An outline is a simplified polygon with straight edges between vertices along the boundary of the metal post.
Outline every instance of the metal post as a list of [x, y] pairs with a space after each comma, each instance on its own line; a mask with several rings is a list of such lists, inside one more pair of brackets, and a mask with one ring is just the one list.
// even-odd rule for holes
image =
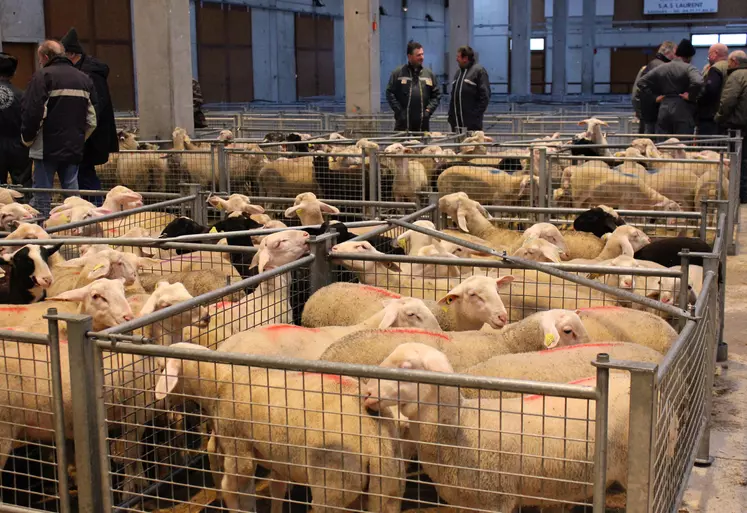
[[[595, 413], [594, 470], [593, 513], [604, 513], [606, 500], [606, 477], [608, 436], [607, 432], [608, 424], [609, 384], [609, 368], [602, 366], [597, 366], [597, 378], [596, 382], [597, 394]], [[609, 355], [605, 353], [599, 353], [595, 362], [604, 364], [609, 362]]]
[[207, 214], [204, 202], [201, 193], [201, 188], [200, 184], [189, 183], [185, 184], [188, 190], [188, 195], [195, 195], [191, 209], [191, 219], [194, 221], [203, 225], [207, 224]]
[[[63, 397], [59, 340], [59, 329], [57, 319], [45, 316], [48, 320], [49, 344], [50, 364], [55, 433], [56, 457], [57, 476], [58, 480], [59, 508], [60, 513], [71, 513], [68, 477], [68, 460], [67, 455]], [[57, 309], [51, 307], [47, 312], [49, 316], [57, 316]]]
[[92, 328], [92, 318], [86, 315], [67, 315], [47, 316], [47, 319], [66, 320], [68, 332], [68, 352], [69, 356], [72, 403], [78, 492], [78, 510], [82, 513], [98, 513], [111, 510], [112, 504], [109, 480], [110, 472], [107, 453], [104, 397], [103, 360], [101, 350], [86, 335]]
[[701, 211], [700, 228], [699, 235], [701, 239], [705, 242], [707, 242], [707, 231], [708, 209], [709, 205], [707, 200], [701, 200]]
[[[548, 197], [547, 195], [548, 185], [550, 181], [548, 173], [547, 149], [543, 147], [538, 149], [539, 153], [539, 167], [538, 171], [539, 177], [539, 208], [548, 207]], [[545, 212], [540, 213], [538, 218], [539, 222], [547, 222], [548, 217]]]
[[[368, 175], [368, 185], [370, 200], [371, 202], [379, 201], [382, 196], [380, 174], [380, 163], [378, 150], [372, 149], [369, 156]], [[374, 206], [374, 214], [370, 219], [376, 219], [380, 213]]]
[[641, 368], [630, 371], [630, 392], [628, 448], [627, 513], [648, 513], [653, 491], [652, 483], [654, 478], [654, 418], [658, 407], [655, 383], [657, 366], [652, 364], [638, 364]]
[[325, 286], [330, 284], [333, 280], [331, 273], [330, 263], [327, 257], [337, 237], [337, 232], [315, 237], [309, 241], [310, 253], [314, 256], [314, 260], [311, 264], [310, 269], [310, 292], [313, 293]]
[[228, 159], [229, 157], [226, 151], [224, 144], [215, 144], [214, 146], [217, 153], [218, 169], [218, 191], [229, 194], [231, 193], [228, 169]]
[[[703, 417], [704, 427], [695, 461], [695, 465], [702, 467], [710, 466], [714, 460], [710, 453], [710, 445], [711, 417], [713, 394], [713, 388], [718, 340], [719, 326], [718, 319], [712, 314], [710, 321], [712, 325], [705, 330], [709, 335], [708, 340], [707, 365], [705, 374], [704, 393], [705, 402], [703, 410]], [[718, 312], [718, 287], [717, 280], [712, 280], [711, 290], [709, 292], [709, 303], [706, 309], [712, 312]], [[704, 276], [710, 272], [717, 276], [719, 260], [711, 258], [703, 258]]]
[[[690, 258], [689, 256], [690, 250], [684, 247], [679, 254], [681, 258], [681, 270], [682, 274], [680, 286], [680, 294], [679, 303], [682, 310], [687, 311], [689, 303], [689, 262]], [[684, 327], [687, 321], [683, 318], [679, 318], [678, 323], [681, 331]]]
[[440, 196], [438, 192], [429, 192], [428, 195], [428, 205], [435, 205], [435, 209], [431, 213], [431, 218], [437, 230], [443, 229], [443, 218], [439, 211], [438, 206]]

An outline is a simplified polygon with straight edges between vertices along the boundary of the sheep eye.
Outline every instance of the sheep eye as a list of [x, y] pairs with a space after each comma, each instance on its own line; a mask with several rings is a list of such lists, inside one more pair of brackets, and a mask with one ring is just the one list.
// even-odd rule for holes
[[563, 331], [564, 333], [568, 335], [572, 333], [573, 332], [571, 328], [565, 328]]

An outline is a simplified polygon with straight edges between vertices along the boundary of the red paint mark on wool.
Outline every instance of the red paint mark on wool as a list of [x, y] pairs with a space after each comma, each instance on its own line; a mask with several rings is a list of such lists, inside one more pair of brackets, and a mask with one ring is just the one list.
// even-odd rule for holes
[[274, 332], [272, 331], [295, 330], [300, 330], [308, 332], [317, 332], [321, 331], [317, 328], [309, 328], [300, 326], [285, 324], [279, 324], [266, 326], [260, 328], [261, 331], [269, 331]]
[[0, 312], [17, 313], [23, 313], [27, 311], [29, 307], [25, 307], [3, 306], [4, 307], [0, 307]]
[[566, 346], [550, 349], [543, 350], [538, 352], [539, 355], [569, 350], [592, 347], [594, 348], [613, 347], [621, 344], [619, 342], [604, 342], [606, 343], [583, 344], [576, 345]]
[[397, 299], [400, 299], [402, 296], [393, 292], [377, 287], [366, 285], [361, 285], [362, 290], [363, 290], [375, 293], [381, 295]]
[[310, 372], [302, 372], [301, 374], [305, 376], [320, 376], [324, 379], [334, 382], [338, 384], [344, 384], [348, 385], [357, 384], [357, 380], [350, 378], [338, 375], [330, 374], [325, 374]]
[[220, 302], [209, 306], [209, 308], [215, 309], [217, 310], [230, 308], [234, 305], [233, 304], [232, 302], [224, 301], [225, 302]]
[[449, 336], [444, 334], [425, 330], [414, 328], [391, 328], [382, 331], [390, 332], [414, 334], [433, 336], [447, 340], [451, 340]]
[[[587, 383], [591, 384], [591, 382], [596, 382], [596, 377], [588, 377], [569, 382], [566, 384], [573, 385], [579, 385]], [[523, 401], [529, 401], [547, 397], [543, 395], [531, 395], [525, 397]]]

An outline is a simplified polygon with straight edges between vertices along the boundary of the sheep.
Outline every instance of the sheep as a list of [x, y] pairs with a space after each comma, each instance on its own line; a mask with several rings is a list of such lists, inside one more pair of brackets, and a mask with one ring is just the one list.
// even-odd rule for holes
[[571, 143], [571, 154], [575, 156], [581, 155], [590, 156], [611, 156], [609, 148], [601, 148], [585, 149], [579, 147], [586, 145], [602, 145], [607, 146], [607, 139], [601, 130], [601, 126], [609, 126], [606, 122], [593, 117], [592, 118], [583, 120], [578, 123], [579, 127], [586, 125], [586, 131], [575, 136]]
[[48, 289], [54, 284], [54, 279], [48, 263], [50, 256], [54, 255], [63, 244], [52, 246], [26, 245], [11, 254], [3, 254], [0, 258], [9, 268], [3, 280], [3, 284], [6, 288], [0, 292], [0, 304], [27, 304], [36, 303], [44, 299]]
[[604, 205], [598, 205], [580, 214], [574, 219], [573, 226], [574, 230], [580, 232], [589, 232], [600, 238], [606, 233], [611, 233], [619, 226], [626, 224], [624, 220], [612, 209]]
[[[258, 369], [167, 357], [164, 369], [155, 386], [156, 400], [163, 400], [169, 393], [193, 398], [213, 420], [215, 442], [224, 474], [219, 484], [223, 500], [230, 510], [255, 511], [256, 499], [247, 493], [254, 491], [255, 459], [247, 456], [253, 455], [271, 470], [272, 511], [277, 510], [290, 482], [309, 484], [314, 509], [344, 508], [360, 495], [370, 493], [369, 510], [398, 513], [405, 482], [405, 471], [399, 434], [390, 412], [384, 410], [380, 417], [362, 415], [358, 380], [310, 373]], [[229, 387], [214, 386], [225, 379], [232, 381]], [[326, 393], [338, 397], [334, 402], [325, 400]], [[312, 467], [291, 464], [308, 460]], [[299, 404], [306, 405], [303, 411], [291, 407]], [[281, 430], [269, 429], [270, 425], [281, 426]], [[346, 434], [338, 437], [329, 435], [334, 432]], [[188, 344], [179, 344], [179, 348], [190, 348]], [[315, 428], [324, 424], [324, 432]]]
[[[683, 249], [687, 249], [691, 252], [698, 252], [711, 253], [712, 249], [710, 245], [698, 238], [688, 237], [672, 237], [655, 240], [649, 244], [635, 251], [634, 258], [638, 260], [644, 260], [658, 263], [665, 267], [670, 267], [682, 264], [679, 254]], [[693, 257], [689, 260], [691, 264], [703, 266], [703, 261], [702, 257]]]
[[258, 174], [258, 192], [261, 197], [284, 197], [305, 192], [311, 192], [315, 194], [320, 194], [319, 185], [315, 179], [314, 162], [315, 157], [310, 156], [271, 161], [263, 165]]
[[[236, 282], [240, 281], [241, 277], [234, 275], [229, 275], [220, 269], [206, 268], [207, 269], [172, 272], [168, 272], [161, 274], [141, 274], [139, 277], [139, 283], [145, 292], [153, 292], [159, 282], [176, 283], [181, 283], [192, 296], [199, 296], [219, 289]], [[240, 291], [232, 294], [225, 299], [230, 301], [237, 301], [244, 297], [244, 292]], [[249, 292], [254, 291], [254, 286], [245, 290]]]
[[648, 347], [662, 354], [666, 354], [671, 346], [678, 337], [678, 333], [662, 318], [654, 314], [634, 309], [616, 306], [604, 306], [602, 307], [582, 308], [575, 311], [583, 323], [591, 339], [595, 341], [607, 341], [611, 340], [628, 342]]
[[[699, 177], [694, 173], [688, 169], [684, 169], [677, 163], [665, 165], [655, 173], [647, 174], [642, 181], [645, 184], [664, 196], [680, 205], [682, 210], [691, 211], [695, 209], [694, 198]], [[634, 207], [638, 205], [634, 203], [628, 207]]]
[[[588, 276], [588, 277], [597, 279], [608, 285], [632, 291], [635, 291], [637, 276], [633, 275], [617, 274], [610, 274], [596, 273]], [[631, 255], [621, 255], [613, 259], [600, 262], [599, 265], [614, 267], [639, 268], [665, 268], [658, 264], [634, 259]], [[620, 306], [629, 306], [628, 302], [619, 301]]]
[[[717, 169], [710, 169], [698, 177], [695, 187], [694, 194], [693, 209], [698, 210], [701, 206], [703, 201], [708, 200], [728, 199], [729, 182], [727, 173], [725, 170], [722, 176]], [[719, 183], [721, 184], [719, 191]]]
[[225, 199], [218, 196], [210, 196], [206, 202], [219, 210], [225, 210], [227, 214], [238, 212], [251, 216], [251, 215], [262, 214], [264, 213], [264, 208], [258, 205], [253, 205], [247, 196], [239, 194], [232, 194]]
[[[143, 205], [143, 198], [141, 194], [137, 193], [126, 187], [122, 186], [114, 186], [106, 195], [101, 210], [102, 212], [111, 213], [139, 207]], [[68, 210], [75, 206], [86, 206], [90, 208], [97, 208], [93, 204], [77, 196], [70, 196], [64, 200], [63, 204], [51, 209], [50, 214], [54, 214], [58, 212]]]
[[353, 333], [339, 339], [326, 349], [319, 360], [370, 365], [379, 365], [395, 347], [408, 342], [419, 342], [436, 348], [448, 355], [457, 371], [468, 368], [496, 355], [539, 350], [560, 346], [589, 343], [590, 339], [582, 323], [574, 312], [565, 310], [551, 310], [537, 313], [519, 322], [510, 324], [498, 331], [479, 331], [438, 333], [408, 328], [398, 328], [383, 330], [366, 330]]
[[0, 226], [4, 231], [9, 231], [15, 228], [20, 221], [32, 219], [40, 213], [35, 210], [31, 212], [21, 204], [17, 203], [11, 203], [0, 206]]
[[0, 205], [4, 205], [14, 203], [16, 199], [23, 198], [23, 194], [15, 190], [11, 189], [4, 188], [0, 188]]
[[[407, 230], [392, 241], [392, 245], [400, 247], [407, 252], [408, 255], [418, 255], [422, 248], [433, 243], [433, 238], [429, 235], [423, 234], [413, 230]], [[435, 226], [431, 221], [425, 220], [417, 220], [413, 224], [433, 230], [437, 230]]]
[[[116, 162], [116, 176], [119, 184], [132, 189], [147, 190], [162, 192], [166, 190], [166, 180], [169, 170], [167, 155], [150, 151], [120, 152], [117, 158], [112, 160], [112, 163]], [[120, 149], [137, 150], [137, 146], [132, 147], [132, 141], [124, 149], [120, 142]]]
[[607, 239], [603, 249], [594, 259], [572, 259], [567, 263], [591, 263], [604, 261], [613, 259], [619, 256], [623, 255], [632, 257], [636, 252], [650, 243], [650, 238], [643, 232], [637, 228], [629, 225], [623, 225], [616, 228]]
[[[417, 256], [448, 258], [470, 258], [473, 256], [490, 256], [485, 253], [467, 248], [463, 246], [449, 242], [436, 240], [433, 244], [421, 248]], [[469, 275], [473, 274], [473, 267], [466, 266], [443, 265], [427, 263], [425, 264], [420, 263], [411, 265], [411, 276], [415, 276], [427, 278], [459, 278], [463, 275]]]
[[[418, 458], [426, 474], [433, 480], [439, 495], [453, 507], [510, 512], [517, 506], [545, 506], [548, 501], [583, 501], [589, 494], [587, 482], [591, 481], [589, 438], [594, 438], [585, 419], [594, 420], [596, 403], [592, 401], [550, 396], [526, 396], [510, 399], [464, 399], [457, 387], [371, 379], [366, 387], [364, 405], [373, 410], [397, 405], [401, 413], [411, 421], [410, 430], [418, 446]], [[627, 455], [630, 396], [630, 379], [627, 373], [612, 372], [609, 381], [608, 436], [606, 482], [627, 484], [628, 460]], [[447, 356], [434, 348], [417, 344], [408, 344], [398, 348], [382, 362], [381, 367], [412, 369], [450, 373], [454, 370]], [[595, 386], [595, 377], [578, 384]]]
[[[70, 224], [94, 219], [110, 213], [109, 211], [101, 208], [94, 208], [84, 205], [77, 205], [65, 210], [57, 212], [51, 215], [44, 223], [44, 228], [48, 230]], [[103, 236], [103, 226], [99, 223], [94, 223], [85, 226], [79, 227], [69, 230], [57, 230], [57, 233], [63, 235]]]
[[[51, 236], [41, 227], [35, 224], [25, 223], [19, 223], [18, 227], [5, 238], [5, 240], [24, 240], [29, 239], [46, 240], [51, 239]], [[54, 267], [65, 261], [58, 251], [49, 255], [48, 256], [48, 265]], [[19, 246], [6, 246], [2, 248], [1, 253], [12, 253], [18, 250]]]
[[528, 205], [531, 195], [538, 198], [539, 190], [539, 178], [526, 175], [514, 175], [495, 169], [471, 166], [452, 166], [439, 175], [437, 185], [439, 194], [443, 196], [467, 190], [474, 200], [486, 204], [509, 205]]
[[555, 245], [543, 239], [537, 238], [529, 238], [517, 249], [512, 254], [512, 256], [540, 262], [552, 262], [559, 263], [563, 259], [567, 259], [567, 254]]
[[109, 249], [95, 252], [91, 252], [81, 257], [64, 262], [54, 268], [55, 279], [53, 284], [48, 288], [47, 295], [56, 296], [65, 291], [81, 288], [91, 282], [101, 278], [117, 279], [124, 278], [128, 293], [136, 293], [145, 292], [138, 282], [137, 270], [153, 260], [127, 253]]
[[297, 217], [301, 220], [301, 224], [305, 226], [316, 225], [320, 225], [324, 223], [323, 213], [332, 214], [340, 214], [340, 210], [319, 200], [315, 194], [311, 192], [307, 192], [297, 195], [294, 201], [294, 205], [285, 210], [284, 214], [286, 218], [290, 218]]
[[[388, 162], [390, 162], [394, 170], [394, 179], [392, 187], [392, 192], [394, 201], [408, 201], [418, 203], [420, 199], [417, 195], [428, 191], [430, 181], [429, 176], [423, 163], [417, 160], [410, 160], [406, 157], [399, 158], [387, 157]], [[398, 148], [393, 151], [406, 154], [413, 152], [410, 148]], [[384, 153], [392, 153], [389, 146]]]
[[423, 329], [433, 331], [441, 331], [437, 319], [421, 300], [409, 298], [382, 300], [383, 309], [362, 322], [351, 326], [330, 326], [318, 328], [305, 328], [293, 325], [279, 324], [261, 327], [238, 333], [230, 337], [218, 346], [218, 351], [225, 351], [269, 355], [279, 355], [307, 359], [318, 359], [327, 348], [337, 340], [351, 333], [367, 329], [384, 329], [392, 327], [406, 327]]
[[[647, 347], [627, 342], [601, 342], [555, 348], [537, 352], [508, 354], [495, 356], [486, 361], [464, 370], [464, 374], [512, 379], [530, 379], [534, 381], [564, 383], [595, 376], [596, 368], [590, 363], [596, 359], [596, 355], [603, 352], [609, 355], [611, 359], [632, 361], [636, 362], [659, 363], [664, 355]], [[462, 394], [468, 398], [487, 397], [508, 398], [516, 395], [504, 392], [462, 388]]]

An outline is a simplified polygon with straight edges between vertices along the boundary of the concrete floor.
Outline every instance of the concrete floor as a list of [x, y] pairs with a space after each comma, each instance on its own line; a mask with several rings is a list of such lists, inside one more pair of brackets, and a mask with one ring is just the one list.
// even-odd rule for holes
[[734, 513], [747, 511], [747, 341], [745, 337], [747, 330], [747, 204], [740, 211], [742, 231], [740, 236], [742, 254], [727, 258], [727, 272], [724, 340], [729, 344], [729, 361], [717, 370], [711, 436], [711, 454], [714, 458], [714, 464], [708, 468], [694, 468], [690, 480], [689, 486], [679, 513]]

